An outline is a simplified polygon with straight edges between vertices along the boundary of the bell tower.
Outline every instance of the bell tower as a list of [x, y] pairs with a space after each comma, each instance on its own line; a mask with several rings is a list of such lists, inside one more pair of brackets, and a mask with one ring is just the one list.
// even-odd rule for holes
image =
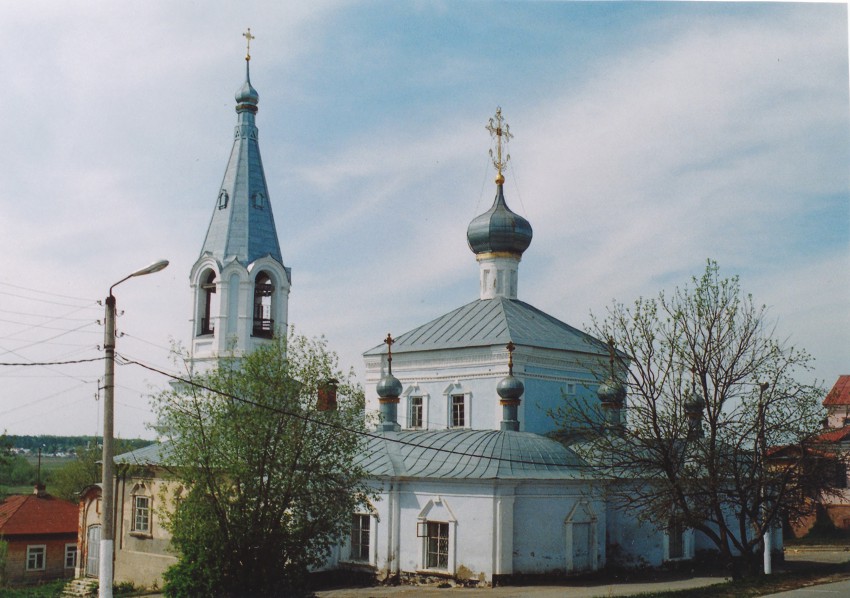
[[222, 182], [216, 194], [212, 216], [199, 258], [192, 267], [190, 277], [193, 295], [191, 359], [195, 362], [211, 361], [223, 356], [246, 353], [280, 335], [286, 335], [288, 316], [288, 299], [291, 283], [291, 271], [283, 263], [258, 143], [258, 130], [255, 123], [259, 95], [250, 83], [250, 41], [254, 39], [249, 30], [244, 34], [248, 44], [245, 81], [235, 95], [237, 118], [232, 149]]

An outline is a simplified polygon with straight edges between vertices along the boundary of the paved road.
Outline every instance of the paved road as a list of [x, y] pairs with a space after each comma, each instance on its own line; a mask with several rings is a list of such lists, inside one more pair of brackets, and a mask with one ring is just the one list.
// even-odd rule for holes
[[[632, 596], [648, 592], [692, 589], [726, 581], [724, 577], [695, 577], [695, 578], [657, 582], [602, 584], [591, 586], [573, 586], [569, 585], [545, 586], [500, 587], [481, 589], [449, 588], [442, 589], [419, 586], [376, 587], [319, 591], [315, 594], [321, 598], [386, 598], [398, 596], [404, 598], [518, 598], [528, 596], [534, 598], [592, 598], [614, 596]], [[850, 552], [831, 549], [786, 549], [786, 561], [794, 562], [842, 563], [850, 561]], [[793, 598], [806, 597], [829, 598], [833, 596], [850, 596], [850, 581], [811, 587], [773, 595]]]
[[850, 580], [847, 580], [838, 582], [808, 587], [764, 596], [763, 598], [825, 598], [845, 596], [850, 596]]
[[415, 598], [482, 598], [486, 597], [501, 598], [518, 598], [522, 597], [545, 598], [589, 598], [615, 596], [631, 596], [649, 592], [665, 590], [680, 590], [694, 588], [723, 582], [726, 578], [701, 577], [663, 582], [650, 582], [619, 584], [603, 584], [591, 586], [538, 586], [504, 587], [474, 589], [462, 588], [449, 588], [441, 589], [416, 586], [376, 587], [368, 588], [320, 591], [315, 594], [322, 598], [387, 598], [392, 597]]

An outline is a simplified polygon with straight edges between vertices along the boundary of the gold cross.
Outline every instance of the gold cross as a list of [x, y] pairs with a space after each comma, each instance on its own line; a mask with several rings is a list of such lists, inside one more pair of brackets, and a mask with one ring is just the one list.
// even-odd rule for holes
[[502, 151], [503, 137], [505, 146], [513, 136], [510, 132], [510, 128], [508, 124], [504, 123], [501, 112], [501, 108], [497, 106], [495, 117], [491, 117], [486, 128], [496, 141], [496, 157], [492, 149], [488, 152], [498, 173], [496, 181], [499, 185], [504, 182], [503, 172], [511, 156], [505, 152], [504, 160]]
[[391, 364], [392, 360], [391, 345], [395, 343], [395, 339], [392, 338], [389, 332], [387, 336], [383, 342], [387, 345], [388, 349], [388, 364], [389, 372], [391, 375]]
[[249, 27], [247, 31], [242, 34], [247, 40], [247, 46], [246, 61], [250, 61], [250, 43], [252, 39], [255, 39], [255, 36], [252, 35]]

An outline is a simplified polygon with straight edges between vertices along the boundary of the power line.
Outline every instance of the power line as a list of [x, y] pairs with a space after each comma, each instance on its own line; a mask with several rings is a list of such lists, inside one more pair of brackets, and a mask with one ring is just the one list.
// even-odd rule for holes
[[[385, 435], [356, 429], [337, 423], [320, 420], [309, 416], [264, 404], [203, 385], [192, 380], [183, 378], [137, 361], [121, 357], [125, 364], [132, 364], [157, 373], [190, 386], [216, 394], [239, 402], [248, 405], [297, 419], [320, 426], [324, 426], [376, 440], [382, 440], [403, 446], [426, 449], [437, 452], [498, 462], [532, 465], [540, 465], [541, 462], [521, 459], [515, 459], [478, 454], [432, 446], [423, 447], [422, 445], [397, 438], [392, 438]], [[596, 469], [592, 466], [580, 464], [563, 465], [573, 469]]]
[[83, 309], [96, 309], [97, 307], [96, 301], [92, 300], [90, 305], [81, 306], [77, 304], [73, 304], [37, 298], [19, 294], [0, 291], [0, 294], [37, 302], [76, 308]]
[[75, 364], [98, 361], [105, 359], [104, 355], [99, 357], [75, 360], [44, 362], [19, 362], [15, 363], [7, 362], [0, 362], [0, 366], [13, 367], [42, 366], [49, 366], [62, 365]]
[[93, 301], [89, 298], [85, 298], [73, 296], [59, 294], [51, 291], [43, 291], [36, 289], [31, 288], [13, 284], [0, 281], [0, 285], [15, 288], [20, 290], [24, 290], [36, 293], [69, 299], [83, 301]]

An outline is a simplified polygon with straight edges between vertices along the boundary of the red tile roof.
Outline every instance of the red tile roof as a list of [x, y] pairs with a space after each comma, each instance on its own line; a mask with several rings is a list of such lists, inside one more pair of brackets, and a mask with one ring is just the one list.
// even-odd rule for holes
[[845, 426], [845, 427], [827, 430], [818, 435], [815, 439], [816, 441], [831, 442], [841, 442], [850, 439], [850, 426]]
[[833, 387], [827, 395], [823, 402], [823, 406], [838, 405], [850, 405], [850, 375], [841, 375], [838, 379]]
[[29, 534], [76, 534], [78, 525], [78, 506], [73, 503], [47, 495], [40, 497], [34, 494], [28, 495], [15, 495], [10, 497], [0, 505], [0, 536], [5, 536]]

